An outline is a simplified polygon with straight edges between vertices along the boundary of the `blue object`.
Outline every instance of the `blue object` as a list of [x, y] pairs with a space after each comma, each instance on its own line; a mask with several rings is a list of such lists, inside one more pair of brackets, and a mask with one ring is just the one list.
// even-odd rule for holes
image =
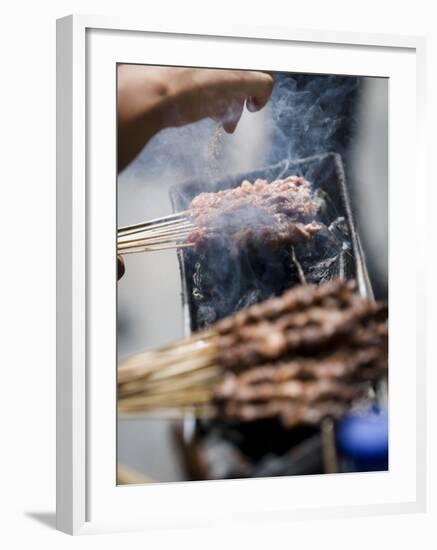
[[337, 429], [337, 444], [341, 454], [352, 462], [354, 471], [377, 471], [388, 470], [388, 416], [386, 411], [382, 411], [375, 408], [363, 414], [355, 414], [347, 416], [339, 425]]

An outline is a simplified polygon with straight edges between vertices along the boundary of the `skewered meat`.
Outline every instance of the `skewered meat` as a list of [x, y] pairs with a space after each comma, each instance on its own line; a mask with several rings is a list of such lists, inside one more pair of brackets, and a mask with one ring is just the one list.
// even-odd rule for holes
[[[280, 384], [289, 380], [298, 378], [305, 380], [321, 379], [326, 380], [338, 379], [347, 380], [367, 380], [373, 364], [376, 376], [385, 369], [384, 355], [379, 347], [374, 346], [363, 350], [353, 350], [345, 348], [318, 360], [311, 358], [299, 358], [274, 364], [267, 364], [247, 370], [238, 375], [231, 373], [227, 373], [222, 385], [216, 392], [217, 397], [228, 398], [241, 387], [269, 384]], [[363, 377], [363, 368], [366, 364], [369, 368], [365, 369], [365, 377]]]
[[311, 305], [334, 306], [343, 300], [345, 302], [350, 299], [351, 291], [355, 284], [339, 279], [334, 279], [319, 286], [311, 285], [302, 285], [285, 292], [281, 296], [273, 298], [252, 306], [220, 321], [215, 325], [215, 329], [221, 334], [235, 333], [240, 326], [253, 324], [262, 319], [273, 320], [279, 317], [285, 313], [303, 310]]
[[[300, 327], [296, 326], [287, 330], [280, 326], [280, 322], [263, 322], [255, 326], [240, 330], [233, 338], [233, 345], [229, 347], [230, 337], [219, 341], [220, 364], [228, 368], [240, 368], [253, 366], [266, 361], [280, 358], [287, 354], [300, 352], [313, 354], [327, 346], [332, 345], [339, 341], [355, 339], [355, 328], [361, 329], [360, 325], [385, 309], [385, 306], [363, 303], [360, 307], [352, 308], [338, 314], [337, 318], [331, 317], [320, 323], [314, 322], [310, 313], [306, 319], [304, 314], [299, 322], [305, 322], [304, 326]], [[300, 317], [300, 313], [296, 313], [296, 317]], [[363, 335], [361, 330], [358, 337]]]
[[276, 359], [291, 353], [302, 353], [314, 355], [319, 349], [323, 350], [326, 346], [334, 345], [339, 341], [343, 342], [375, 341], [378, 345], [385, 340], [387, 335], [384, 331], [384, 323], [380, 324], [371, 321], [385, 320], [386, 314], [386, 305], [379, 303], [374, 303], [363, 299], [353, 292], [351, 283], [340, 280], [334, 280], [321, 286], [305, 285], [288, 291], [280, 297], [271, 299], [251, 307], [217, 323], [216, 328], [220, 335], [218, 346], [221, 364], [227, 368], [240, 369]]
[[197, 228], [188, 236], [188, 242], [194, 242], [198, 247], [216, 241], [223, 243], [232, 237], [228, 244], [235, 252], [240, 249], [263, 244], [273, 247], [309, 240], [322, 227], [315, 220], [320, 205], [312, 196], [310, 183], [302, 177], [290, 176], [285, 179], [268, 183], [267, 180], [257, 179], [253, 184], [246, 180], [238, 187], [213, 193], [202, 193], [193, 199], [190, 206], [190, 218]]
[[343, 415], [353, 401], [367, 394], [370, 382], [379, 379], [387, 373], [387, 338], [386, 305], [362, 299], [354, 291], [353, 284], [339, 279], [320, 286], [305, 285], [288, 291], [284, 295], [253, 306], [216, 324], [219, 333], [218, 348], [219, 363], [226, 371], [225, 379], [215, 388], [214, 397], [223, 415], [232, 419], [247, 420], [278, 416], [286, 426], [317, 422], [326, 414], [337, 418]]
[[209, 330], [155, 352], [146, 352], [119, 367], [118, 390], [126, 410], [133, 411], [152, 408], [215, 405], [218, 413], [228, 418], [244, 421], [276, 416], [287, 426], [304, 423], [316, 423], [326, 414], [338, 418], [347, 411], [353, 401], [367, 396], [372, 383], [387, 374], [388, 334], [385, 305], [364, 299], [355, 293], [353, 283], [342, 280], [334, 280], [319, 286], [304, 285], [288, 291], [283, 295], [252, 306], [212, 326]]

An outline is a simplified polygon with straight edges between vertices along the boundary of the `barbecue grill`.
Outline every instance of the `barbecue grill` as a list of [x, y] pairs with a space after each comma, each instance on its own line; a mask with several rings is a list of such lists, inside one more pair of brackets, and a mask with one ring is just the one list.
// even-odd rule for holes
[[[251, 303], [281, 292], [303, 281], [318, 283], [340, 276], [347, 279], [356, 279], [360, 296], [372, 299], [373, 294], [359, 237], [355, 226], [341, 157], [333, 152], [298, 160], [285, 160], [265, 168], [229, 176], [214, 182], [194, 181], [174, 185], [169, 192], [174, 213], [187, 210], [192, 199], [202, 192], [214, 192], [239, 186], [243, 180], [255, 181], [258, 177], [270, 181], [292, 175], [300, 175], [312, 183], [314, 192], [323, 204], [319, 218], [325, 228], [309, 244], [293, 247], [286, 259], [274, 257], [271, 252], [256, 259], [256, 265], [250, 265], [251, 280], [247, 281], [247, 257], [229, 258], [225, 250], [213, 251], [211, 258], [200, 258], [197, 251], [192, 249], [178, 249], [178, 256], [182, 287], [182, 301], [184, 313], [184, 330], [186, 336]], [[191, 476], [196, 479], [321, 473], [335, 470], [335, 450], [332, 421], [326, 421], [322, 429], [302, 427], [286, 430], [273, 419], [243, 423], [196, 419], [188, 415], [178, 429], [179, 437]], [[209, 289], [215, 289], [207, 304], [198, 298], [199, 266], [203, 262]], [[232, 274], [241, 273], [244, 280], [228, 300], [225, 296]], [[216, 273], [217, 257], [221, 267], [225, 264], [230, 276]], [[269, 265], [270, 261], [275, 265], [268, 271]], [[208, 271], [208, 260], [213, 262]]]

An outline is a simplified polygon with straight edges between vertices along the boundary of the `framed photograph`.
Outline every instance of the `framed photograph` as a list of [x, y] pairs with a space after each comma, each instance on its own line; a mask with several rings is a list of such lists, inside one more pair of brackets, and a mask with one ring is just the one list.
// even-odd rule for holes
[[179, 29], [97, 17], [68, 16], [57, 23], [57, 526], [70, 534], [249, 521], [415, 512], [425, 510], [425, 427], [424, 294], [423, 222], [417, 204], [425, 189], [423, 139], [424, 39], [416, 37], [330, 33], [285, 29]]

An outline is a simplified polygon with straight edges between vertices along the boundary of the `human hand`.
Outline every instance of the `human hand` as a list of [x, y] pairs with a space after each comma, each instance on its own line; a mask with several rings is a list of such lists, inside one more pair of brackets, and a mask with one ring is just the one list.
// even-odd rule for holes
[[220, 122], [228, 133], [234, 133], [243, 111], [245, 103], [251, 112], [257, 111], [264, 107], [270, 97], [273, 85], [273, 79], [269, 74], [262, 72], [213, 69], [202, 69], [172, 68], [169, 77], [169, 85], [168, 95], [164, 104], [164, 124], [170, 126], [180, 126], [208, 117]]
[[268, 102], [273, 86], [273, 78], [266, 72], [213, 69], [202, 69], [166, 67], [154, 67], [139, 65], [120, 65], [118, 69], [118, 88], [117, 101], [118, 123], [118, 169], [122, 169], [136, 156], [148, 140], [162, 128], [185, 125], [209, 117], [222, 123], [226, 132], [233, 133], [241, 116], [245, 102], [249, 111], [258, 111]]

